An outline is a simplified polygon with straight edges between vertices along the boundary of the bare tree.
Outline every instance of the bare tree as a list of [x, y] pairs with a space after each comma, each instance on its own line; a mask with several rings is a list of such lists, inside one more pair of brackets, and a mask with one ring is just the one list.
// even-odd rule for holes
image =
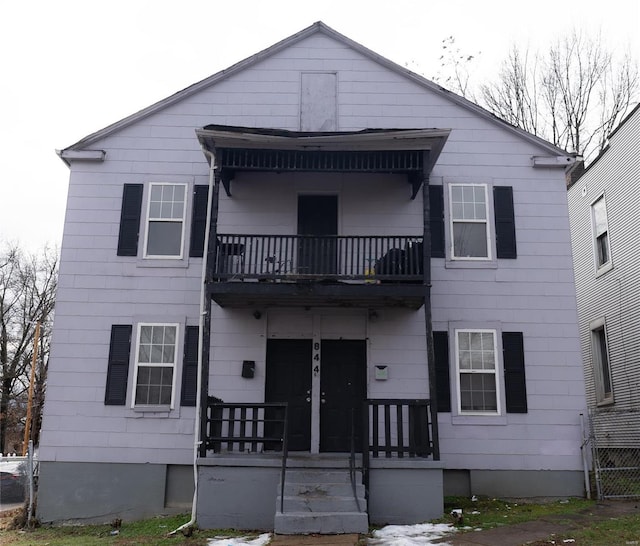
[[481, 53], [480, 50], [476, 53], [463, 52], [457, 44], [454, 36], [449, 36], [441, 40], [441, 54], [439, 58], [439, 69], [436, 75], [430, 78], [435, 82], [460, 95], [474, 101], [473, 94], [470, 82], [473, 63]]
[[481, 94], [485, 107], [497, 116], [514, 125], [546, 139], [561, 148], [587, 157], [604, 148], [608, 134], [622, 119], [638, 99], [640, 82], [637, 62], [628, 54], [618, 60], [604, 45], [600, 37], [593, 38], [587, 37], [580, 31], [573, 31], [570, 35], [552, 44], [546, 52], [531, 55], [527, 50], [523, 52], [514, 46], [509, 53], [495, 82], [480, 86]]
[[[58, 252], [47, 248], [37, 255], [26, 254], [15, 244], [5, 243], [0, 252], [0, 451], [15, 450], [15, 436], [23, 431], [32, 361], [35, 328], [38, 321], [42, 324], [41, 352], [37, 363], [35, 391], [36, 396], [44, 396], [50, 327], [53, 313], [57, 283]], [[34, 407], [35, 423], [40, 423], [41, 406]], [[38, 438], [36, 431], [32, 437]], [[9, 442], [10, 435], [13, 441]]]

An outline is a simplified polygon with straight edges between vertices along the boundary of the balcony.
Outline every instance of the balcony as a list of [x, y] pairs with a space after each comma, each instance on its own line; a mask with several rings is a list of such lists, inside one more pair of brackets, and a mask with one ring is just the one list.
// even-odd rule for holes
[[209, 258], [209, 292], [214, 301], [223, 307], [316, 306], [332, 306], [374, 308], [391, 306], [418, 309], [424, 302], [425, 291], [423, 283], [424, 262], [422, 236], [322, 236], [218, 234], [214, 252], [215, 259]]

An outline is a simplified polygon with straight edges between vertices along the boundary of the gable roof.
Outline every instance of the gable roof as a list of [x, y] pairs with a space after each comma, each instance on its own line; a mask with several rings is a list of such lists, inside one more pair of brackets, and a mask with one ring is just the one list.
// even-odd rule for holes
[[84, 150], [92, 144], [161, 110], [182, 100], [243, 70], [256, 64], [264, 59], [317, 33], [323, 34], [357, 51], [375, 62], [470, 111], [514, 133], [519, 137], [541, 148], [554, 155], [570, 155], [565, 151], [542, 139], [508, 123], [474, 103], [399, 65], [341, 34], [322, 22], [318, 21], [299, 32], [255, 54], [180, 91], [106, 127], [85, 137], [71, 146], [56, 152], [64, 160], [65, 153], [70, 160], [73, 152]]

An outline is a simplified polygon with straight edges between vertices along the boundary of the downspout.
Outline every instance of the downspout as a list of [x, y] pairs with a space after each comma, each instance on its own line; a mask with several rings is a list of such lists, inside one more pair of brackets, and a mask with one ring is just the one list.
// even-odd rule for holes
[[194, 493], [192, 501], [191, 519], [167, 535], [173, 535], [194, 525], [196, 521], [198, 486], [198, 467], [197, 462], [200, 452], [202, 441], [200, 437], [202, 418], [201, 414], [202, 398], [202, 382], [204, 344], [204, 331], [205, 319], [211, 308], [209, 295], [206, 289], [207, 281], [209, 237], [211, 225], [211, 213], [212, 209], [216, 166], [215, 155], [203, 148], [203, 152], [209, 157], [210, 167], [207, 202], [207, 213], [205, 225], [205, 233], [202, 266], [200, 300], [198, 340], [198, 357], [194, 431], [193, 471], [194, 487]]
[[[432, 423], [433, 458], [434, 462], [440, 460], [439, 438], [438, 427], [437, 394], [435, 364], [435, 357], [432, 322], [431, 295], [431, 232], [430, 217], [429, 174], [424, 170], [422, 174], [423, 181], [422, 185], [423, 193], [423, 278], [424, 300], [424, 309], [427, 349], [428, 381], [429, 385], [430, 415]], [[424, 165], [428, 165], [428, 151], [425, 151]]]

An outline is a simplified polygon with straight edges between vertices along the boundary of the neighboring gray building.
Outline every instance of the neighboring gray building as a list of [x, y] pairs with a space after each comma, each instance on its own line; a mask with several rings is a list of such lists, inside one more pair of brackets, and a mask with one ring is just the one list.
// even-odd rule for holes
[[[580, 417], [586, 406], [579, 343], [564, 171], [574, 159], [545, 141], [502, 122], [479, 107], [372, 52], [319, 22], [267, 49], [59, 152], [71, 171], [47, 395], [41, 441], [38, 516], [41, 521], [105, 521], [189, 508], [193, 491], [191, 463], [198, 465], [197, 515], [200, 527], [276, 528], [278, 532], [366, 530], [367, 521], [413, 523], [442, 515], [443, 494], [525, 496], [583, 495]], [[283, 500], [279, 484], [284, 440], [289, 449]], [[284, 402], [288, 403], [288, 433], [283, 435]], [[354, 483], [349, 487], [349, 460], [355, 462]]]
[[[638, 243], [640, 234], [637, 220], [640, 216], [640, 106], [636, 106], [610, 136], [607, 148], [590, 164], [584, 173], [568, 190], [580, 334], [588, 405], [602, 465], [610, 468], [635, 466], [635, 481], [640, 480], [640, 338], [640, 279]], [[608, 494], [601, 488], [600, 494]], [[622, 477], [618, 472], [617, 481]]]

